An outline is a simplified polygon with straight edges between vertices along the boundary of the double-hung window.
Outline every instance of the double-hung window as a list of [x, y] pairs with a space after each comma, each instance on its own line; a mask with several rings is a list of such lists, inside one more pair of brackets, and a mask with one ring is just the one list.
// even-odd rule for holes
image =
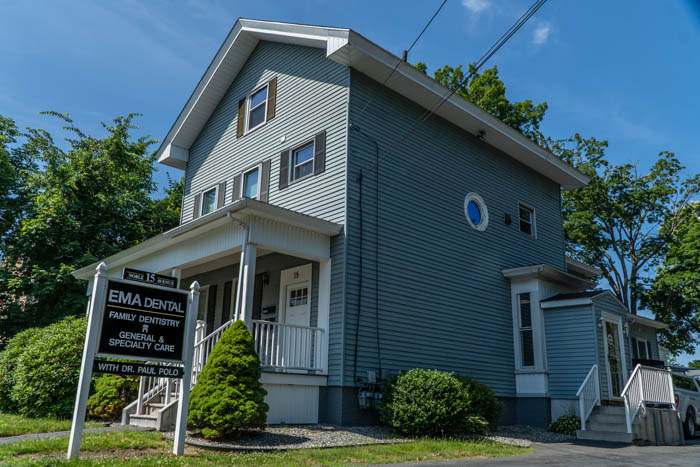
[[519, 331], [521, 354], [521, 367], [533, 367], [535, 364], [532, 323], [531, 304], [530, 293], [522, 293], [517, 295], [519, 308]]
[[526, 234], [530, 235], [535, 236], [535, 213], [533, 208], [521, 203], [519, 205], [519, 227], [520, 231]]
[[267, 85], [251, 94], [248, 99], [247, 124], [247, 132], [265, 123], [266, 119], [268, 98], [268, 85]]
[[292, 151], [292, 160], [291, 181], [297, 180], [313, 174], [314, 170], [314, 154], [315, 146], [314, 141]]
[[261, 178], [260, 171], [260, 166], [257, 166], [243, 173], [242, 188], [242, 197], [259, 199], [260, 193], [260, 185], [261, 187], [260, 178]]
[[633, 338], [633, 357], [640, 359], [647, 360], [652, 358], [651, 346], [650, 342], [644, 339], [637, 338]]
[[216, 186], [203, 192], [201, 198], [201, 215], [204, 215], [214, 211], [216, 209], [217, 203], [218, 186]]

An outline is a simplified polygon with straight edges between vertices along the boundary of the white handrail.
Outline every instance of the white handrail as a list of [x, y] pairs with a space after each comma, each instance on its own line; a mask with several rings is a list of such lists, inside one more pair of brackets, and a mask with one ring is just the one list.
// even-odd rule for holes
[[596, 405], [600, 405], [600, 395], [599, 374], [597, 364], [594, 364], [584, 380], [576, 394], [579, 399], [579, 409], [581, 421], [581, 430], [586, 430], [586, 421]]
[[632, 424], [636, 416], [640, 409], [645, 410], [647, 403], [660, 404], [666, 404], [676, 409], [674, 397], [673, 383], [670, 370], [663, 369], [645, 366], [638, 364], [635, 368], [630, 377], [621, 394], [624, 400], [627, 430], [628, 433], [632, 433]]
[[322, 328], [265, 321], [253, 320], [253, 333], [255, 340], [255, 348], [263, 368], [269, 368], [291, 370], [306, 370], [323, 373], [325, 365], [323, 348], [325, 348], [325, 330]]

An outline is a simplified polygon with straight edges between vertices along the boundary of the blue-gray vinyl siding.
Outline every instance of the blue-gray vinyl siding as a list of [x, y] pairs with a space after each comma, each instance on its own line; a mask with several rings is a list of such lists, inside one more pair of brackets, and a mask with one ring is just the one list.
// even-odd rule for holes
[[632, 339], [637, 338], [643, 339], [651, 343], [651, 352], [650, 359], [659, 360], [659, 354], [657, 338], [655, 329], [645, 326], [638, 324], [632, 324], [629, 326], [630, 334], [630, 345], [634, 345]]
[[577, 390], [596, 361], [595, 334], [596, 326], [591, 305], [549, 309], [544, 309], [544, 315], [547, 357], [547, 367], [549, 374], [549, 390], [551, 398], [564, 399], [575, 399]]
[[[596, 331], [596, 338], [598, 350], [598, 359], [600, 371], [601, 393], [601, 397], [604, 401], [610, 399], [610, 395], [608, 387], [608, 382], [607, 363], [605, 358], [604, 337], [604, 328], [598, 325], [603, 312], [618, 316], [622, 319], [623, 326], [627, 323], [626, 310], [612, 295], [607, 293], [593, 299], [595, 315]], [[631, 365], [632, 361], [631, 352], [629, 341], [623, 333], [623, 341], [626, 365], [626, 374], [623, 375], [623, 387], [629, 377], [632, 369]]]
[[[344, 223], [345, 185], [345, 164], [349, 70], [325, 57], [325, 50], [263, 41], [255, 49], [189, 150], [189, 159], [185, 173], [184, 199], [182, 213], [182, 223], [192, 219], [194, 195], [220, 182], [226, 182], [225, 204], [231, 203], [233, 178], [244, 170], [267, 159], [271, 161], [269, 203], [339, 223]], [[281, 151], [298, 146], [310, 140], [321, 130], [326, 130], [326, 170], [320, 175], [308, 177], [279, 191], [279, 161]], [[251, 92], [277, 76], [276, 114], [273, 119], [241, 137], [236, 136], [239, 100], [246, 98]]]
[[[348, 136], [347, 223], [347, 292], [345, 297], [344, 384], [353, 385], [353, 378], [364, 378], [368, 369], [388, 373], [418, 367], [436, 368], [477, 376], [502, 396], [515, 396], [513, 337], [510, 285], [500, 272], [504, 269], [543, 263], [565, 270], [565, 261], [559, 186], [489, 145], [489, 134], [483, 142], [436, 116], [412, 130], [410, 137], [395, 154], [386, 155], [425, 110], [360, 73], [351, 71], [349, 122], [366, 134], [351, 129]], [[464, 213], [464, 198], [470, 192], [481, 194], [487, 206], [490, 220], [485, 233], [469, 228]], [[521, 233], [518, 226], [518, 202], [535, 207], [538, 238]], [[379, 142], [380, 164], [375, 166], [375, 147], [370, 137]], [[359, 175], [363, 167], [362, 200], [361, 208]], [[511, 216], [510, 226], [503, 221], [506, 214]]]

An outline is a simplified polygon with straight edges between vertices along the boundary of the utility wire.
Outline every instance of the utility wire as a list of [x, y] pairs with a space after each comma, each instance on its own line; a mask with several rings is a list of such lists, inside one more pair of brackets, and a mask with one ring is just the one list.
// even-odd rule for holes
[[[420, 124], [426, 121], [439, 110], [440, 107], [478, 72], [494, 54], [504, 46], [507, 42], [548, 0], [538, 0], [529, 8], [519, 18], [482, 56], [477, 62], [470, 73], [464, 78], [440, 100], [440, 102], [431, 110], [426, 109], [424, 113], [417, 119], [413, 123], [404, 134], [390, 150], [389, 152], [377, 159], [375, 163], [366, 168], [376, 168], [377, 164], [382, 160], [391, 156], [402, 147], [406, 140], [413, 134], [416, 127]], [[403, 61], [399, 61], [395, 68]]]
[[[408, 54], [417, 43], [439, 13], [444, 6], [448, 0], [443, 0], [441, 4], [437, 9], [408, 49], [407, 49], [405, 53]], [[391, 77], [398, 68], [402, 62], [402, 60], [399, 60], [388, 76], [385, 79], [382, 83], [382, 86], [387, 85], [386, 84]], [[361, 111], [357, 118], [358, 120], [363, 114], [369, 105], [374, 102], [377, 98], [374, 98], [367, 101]]]

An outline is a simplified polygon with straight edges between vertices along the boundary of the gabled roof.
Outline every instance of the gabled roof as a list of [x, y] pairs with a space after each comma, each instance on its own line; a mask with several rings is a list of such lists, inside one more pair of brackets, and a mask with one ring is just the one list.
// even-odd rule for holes
[[[158, 159], [163, 164], [182, 169], [186, 167], [189, 149], [252, 52], [261, 40], [325, 49], [327, 58], [357, 70], [381, 83], [391, 74], [386, 86], [427, 109], [434, 109], [450, 90], [407, 63], [350, 29], [244, 19], [238, 19], [156, 152]], [[512, 128], [457, 94], [453, 94], [435, 113], [472, 134], [483, 132], [485, 141], [527, 166], [556, 182], [566, 189], [576, 189], [588, 183], [589, 178]]]

